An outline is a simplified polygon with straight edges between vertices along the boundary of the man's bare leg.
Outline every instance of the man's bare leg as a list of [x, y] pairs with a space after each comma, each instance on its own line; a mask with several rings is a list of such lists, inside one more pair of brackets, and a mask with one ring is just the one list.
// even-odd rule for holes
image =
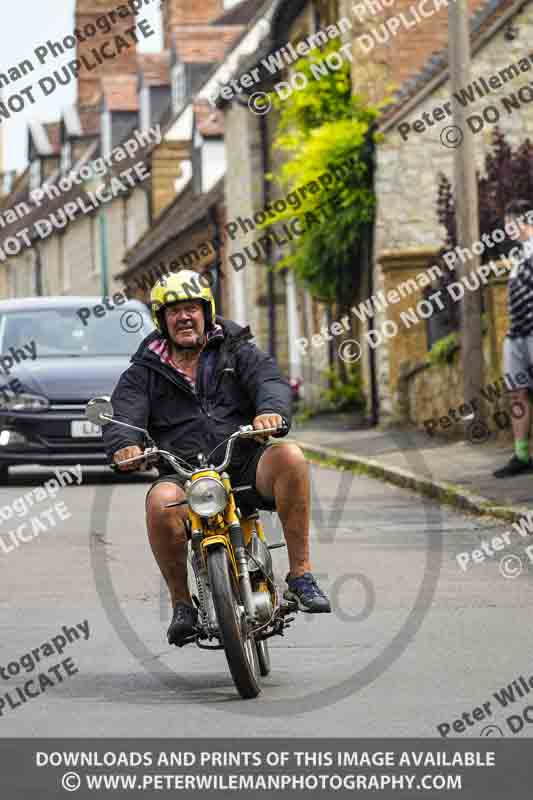
[[285, 443], [269, 447], [260, 458], [256, 474], [256, 487], [260, 494], [267, 498], [275, 498], [276, 507], [281, 520], [289, 554], [290, 573], [287, 577], [288, 588], [283, 596], [296, 604], [300, 610], [311, 613], [331, 613], [331, 606], [327, 597], [319, 587], [311, 571], [309, 547], [310, 497], [309, 468], [303, 453], [296, 444]]
[[309, 546], [310, 500], [310, 491], [309, 468], [303, 453], [298, 446], [290, 443], [283, 443], [269, 448], [262, 456], [259, 462], [256, 475], [256, 486], [260, 494], [267, 498], [274, 497], [287, 544], [291, 577], [298, 577], [311, 570]]
[[185, 526], [185, 520], [187, 516], [187, 506], [165, 509], [166, 504], [183, 500], [185, 496], [184, 492], [176, 485], [170, 482], [157, 485], [150, 493], [147, 500], [146, 517], [148, 536], [151, 548], [160, 570], [167, 584], [170, 593], [173, 609], [178, 602], [192, 604], [187, 582], [187, 540]]

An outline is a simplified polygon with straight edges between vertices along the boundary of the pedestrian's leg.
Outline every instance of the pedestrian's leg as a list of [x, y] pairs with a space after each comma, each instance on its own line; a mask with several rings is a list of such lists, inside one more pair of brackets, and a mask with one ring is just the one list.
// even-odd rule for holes
[[521, 389], [512, 392], [510, 397], [511, 407], [512, 424], [515, 452], [517, 458], [524, 462], [528, 462], [530, 457], [529, 448], [530, 414], [530, 407], [527, 389]]

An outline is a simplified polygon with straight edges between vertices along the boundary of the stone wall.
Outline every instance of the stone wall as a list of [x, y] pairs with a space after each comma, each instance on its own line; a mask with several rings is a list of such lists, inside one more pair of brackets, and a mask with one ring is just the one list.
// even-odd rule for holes
[[[395, 416], [403, 422], [410, 423], [423, 430], [427, 430], [428, 420], [438, 420], [434, 430], [437, 435], [455, 438], [463, 433], [463, 424], [454, 422], [450, 409], [458, 411], [464, 402], [463, 383], [459, 349], [455, 351], [449, 363], [430, 364], [421, 346], [426, 330], [420, 325], [412, 328], [414, 335], [410, 338], [405, 336], [403, 345], [395, 347], [396, 340], [400, 340], [399, 336], [389, 343], [393, 367], [393, 405]], [[484, 376], [483, 386], [500, 383], [503, 377], [502, 356], [502, 344], [508, 325], [507, 302], [507, 278], [500, 277], [490, 281], [484, 291], [486, 325], [483, 338]], [[500, 430], [494, 419], [494, 414], [499, 411], [504, 413], [509, 411], [508, 399], [502, 390], [500, 398], [488, 402], [485, 393], [478, 398], [479, 405], [486, 415], [490, 431], [496, 431], [499, 441], [507, 442], [512, 439], [509, 426]]]
[[[395, 120], [391, 128], [384, 127], [385, 139], [377, 151], [376, 187], [377, 199], [375, 286], [377, 290], [386, 288], [381, 259], [385, 252], [398, 254], [423, 249], [440, 249], [445, 237], [445, 230], [437, 223], [436, 208], [438, 177], [442, 171], [451, 181], [453, 176], [453, 150], [442, 145], [440, 138], [441, 131], [451, 123], [451, 117], [447, 117], [421, 133], [410, 133], [406, 142], [398, 131], [398, 123], [406, 121], [412, 124], [425, 112], [430, 112], [450, 99], [450, 84], [446, 81], [425, 97], [407, 116]], [[517, 37], [510, 41], [505, 38], [503, 27], [472, 57], [472, 78], [490, 76], [512, 63], [517, 63], [528, 54], [533, 32], [533, 4], [529, 5], [512, 19]], [[488, 105], [497, 105], [502, 112], [499, 126], [514, 147], [533, 135], [533, 106], [527, 105], [509, 115], [503, 109], [501, 98], [529, 83], [533, 70], [509, 80], [502, 89], [493, 91], [485, 98], [479, 98], [469, 106], [469, 112], [479, 114]], [[377, 351], [380, 390], [382, 411], [389, 415], [393, 414], [394, 370], [391, 347], [382, 346]], [[476, 166], [483, 174], [485, 157], [489, 150], [494, 125], [487, 124], [474, 138]], [[504, 322], [498, 322], [496, 326], [494, 348], [496, 352], [501, 348]], [[496, 316], [501, 321], [506, 292], [499, 291], [495, 296], [498, 312]], [[384, 321], [386, 314], [377, 314], [378, 325]]]

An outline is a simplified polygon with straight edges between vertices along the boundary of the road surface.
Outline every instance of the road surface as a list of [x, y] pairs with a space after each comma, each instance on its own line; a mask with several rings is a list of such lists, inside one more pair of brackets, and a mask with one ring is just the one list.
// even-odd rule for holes
[[[527, 681], [533, 672], [532, 578], [522, 548], [508, 548], [498, 555], [520, 554], [524, 572], [516, 577], [503, 578], [497, 558], [488, 558], [462, 573], [455, 557], [504, 531], [508, 525], [467, 516], [380, 481], [313, 466], [314, 515], [312, 545], [314, 568], [335, 604], [335, 614], [318, 616], [299, 615], [286, 637], [271, 640], [273, 669], [258, 700], [242, 702], [236, 694], [222, 652], [208, 653], [191, 646], [180, 650], [167, 646], [165, 634], [171, 612], [144, 530], [144, 498], [150, 482], [143, 476], [115, 476], [103, 469], [84, 469], [82, 485], [64, 487], [53, 502], [63, 502], [71, 516], [48, 528], [19, 546], [0, 554], [0, 611], [3, 635], [0, 644], [1, 736], [120, 737], [204, 736], [431, 737], [448, 725], [455, 736], [513, 735], [505, 718], [527, 706], [527, 695], [505, 710], [492, 695], [522, 675]], [[14, 470], [9, 485], [0, 489], [0, 511], [54, 476], [50, 469]], [[16, 689], [41, 671], [49, 676], [43, 690], [17, 704]], [[286, 572], [286, 550], [274, 551], [277, 578], [282, 582]], [[15, 522], [21, 524], [52, 505], [44, 500]], [[5, 543], [15, 525], [14, 519], [1, 521], [0, 532]], [[491, 704], [475, 720], [471, 712], [492, 699]], [[76, 629], [64, 646], [63, 626]], [[274, 540], [281, 532], [266, 516]], [[517, 561], [508, 563], [510, 573], [518, 573]], [[528, 723], [516, 735], [529, 736]]]

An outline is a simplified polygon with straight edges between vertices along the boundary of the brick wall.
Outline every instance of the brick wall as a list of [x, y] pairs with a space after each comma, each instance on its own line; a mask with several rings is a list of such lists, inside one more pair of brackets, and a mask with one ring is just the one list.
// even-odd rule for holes
[[[111, 25], [110, 31], [106, 33], [97, 28], [96, 35], [89, 37], [83, 42], [78, 41], [76, 59], [85, 54], [88, 64], [97, 66], [89, 70], [83, 65], [78, 78], [78, 105], [91, 105], [96, 102], [99, 96], [99, 83], [102, 77], [107, 75], [126, 74], [137, 74], [136, 49], [133, 45], [123, 50], [119, 55], [112, 59], [104, 59], [102, 65], [97, 65], [95, 57], [90, 53], [93, 48], [99, 49], [105, 41], [112, 41], [115, 35], [122, 34], [135, 23], [130, 15], [126, 17], [118, 17], [116, 23]], [[116, 0], [78, 0], [74, 27], [83, 31], [84, 26], [89, 24], [96, 25], [96, 20], [112, 11], [116, 11], [118, 5]], [[100, 22], [103, 28], [107, 26]], [[127, 37], [128, 42], [132, 41]]]
[[[352, 19], [355, 40], [364, 34], [371, 39], [363, 39], [364, 50], [357, 42], [353, 50], [357, 55], [356, 61], [358, 71], [365, 62], [370, 61], [372, 66], [382, 65], [385, 69], [384, 73], [389, 81], [399, 85], [420, 71], [431, 54], [447, 46], [448, 38], [448, 10], [444, 5], [432, 15], [424, 17], [418, 15], [421, 21], [417, 24], [416, 19], [409, 7], [418, 5], [411, 0], [397, 0], [387, 8], [380, 0], [354, 1], [345, 0], [342, 5], [343, 12]], [[391, 34], [389, 29], [383, 26], [394, 17], [401, 19], [400, 14], [405, 22], [401, 23], [395, 35]], [[467, 0], [470, 12], [485, 4], [485, 0]], [[433, 9], [433, 3], [428, 3], [426, 13]]]
[[160, 145], [154, 149], [152, 156], [152, 206], [154, 219], [175, 199], [176, 195], [175, 183], [182, 173], [181, 161], [190, 159], [190, 143], [167, 141], [162, 141]]
[[192, 25], [200, 23], [206, 24], [222, 14], [224, 10], [224, 4], [223, 0], [201, 0], [199, 3], [192, 0], [167, 0], [163, 5], [163, 17], [166, 41], [166, 47], [170, 47], [170, 39], [168, 38], [175, 29], [181, 25]]
[[186, 63], [203, 63], [220, 61], [244, 28], [240, 26], [211, 27], [195, 25], [193, 26], [182, 26], [174, 31], [177, 52], [180, 59]]

